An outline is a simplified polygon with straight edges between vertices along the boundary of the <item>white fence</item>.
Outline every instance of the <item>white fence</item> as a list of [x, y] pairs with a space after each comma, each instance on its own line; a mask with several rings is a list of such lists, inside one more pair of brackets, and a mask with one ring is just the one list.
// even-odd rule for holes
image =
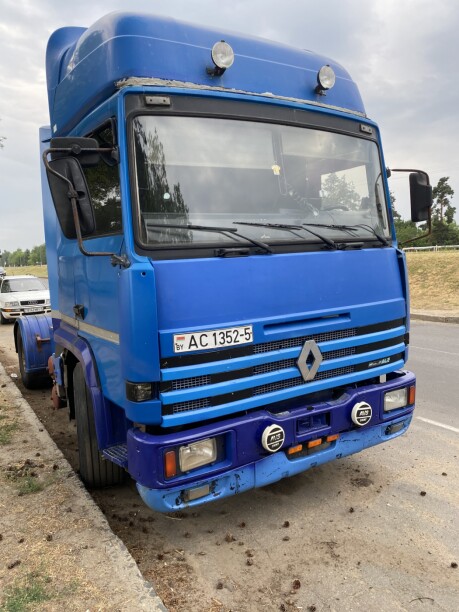
[[414, 247], [410, 247], [402, 249], [406, 252], [413, 251], [411, 252], [420, 251], [432, 251], [436, 252], [442, 250], [459, 250], [459, 245], [434, 245], [436, 246]]

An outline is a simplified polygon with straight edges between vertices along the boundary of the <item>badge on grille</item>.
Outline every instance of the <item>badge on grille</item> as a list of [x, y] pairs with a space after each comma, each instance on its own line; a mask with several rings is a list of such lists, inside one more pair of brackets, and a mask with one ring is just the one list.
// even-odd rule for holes
[[282, 427], [278, 425], [273, 424], [265, 428], [262, 435], [262, 445], [264, 449], [268, 451], [273, 453], [279, 450], [282, 446], [285, 440], [285, 433]]

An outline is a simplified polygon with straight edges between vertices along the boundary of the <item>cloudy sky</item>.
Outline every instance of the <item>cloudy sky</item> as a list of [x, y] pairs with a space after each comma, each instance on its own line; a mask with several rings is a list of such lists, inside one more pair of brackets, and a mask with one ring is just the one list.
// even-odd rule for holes
[[[457, 205], [459, 198], [459, 84], [457, 59], [459, 55], [459, 3], [455, 0], [244, 0], [220, 2], [216, 0], [129, 0], [74, 0], [68, 3], [57, 0], [0, 0], [0, 135], [6, 137], [0, 153], [0, 250], [25, 249], [44, 242], [42, 223], [38, 144], [38, 127], [49, 122], [48, 116], [44, 62], [47, 40], [55, 29], [65, 26], [88, 26], [103, 15], [114, 10], [140, 10], [263, 37], [321, 53], [343, 64], [358, 84], [369, 116], [379, 124], [382, 132], [386, 162], [389, 167], [413, 167], [429, 171], [433, 185], [443, 176], [449, 176], [451, 185], [456, 193], [453, 203]], [[395, 175], [389, 183], [397, 198], [397, 209], [408, 219], [407, 175]]]

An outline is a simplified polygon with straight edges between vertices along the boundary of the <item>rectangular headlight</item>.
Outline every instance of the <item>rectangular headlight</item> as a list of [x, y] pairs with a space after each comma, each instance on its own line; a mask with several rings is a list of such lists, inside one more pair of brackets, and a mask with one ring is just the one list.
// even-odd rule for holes
[[398, 389], [385, 393], [384, 398], [384, 411], [386, 412], [405, 407], [408, 402], [407, 387]]
[[181, 472], [186, 472], [211, 463], [217, 460], [217, 447], [215, 438], [210, 438], [178, 448], [179, 449], [179, 463]]
[[10, 302], [6, 302], [5, 305], [6, 308], [16, 308], [20, 306], [20, 305], [19, 301], [14, 301]]

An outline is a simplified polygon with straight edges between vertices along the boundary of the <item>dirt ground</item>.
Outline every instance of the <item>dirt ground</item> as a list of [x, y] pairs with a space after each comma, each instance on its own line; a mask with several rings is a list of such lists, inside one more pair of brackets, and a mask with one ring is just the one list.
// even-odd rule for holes
[[[349, 611], [438, 610], [453, 612], [459, 608], [459, 574], [454, 565], [459, 558], [459, 502], [458, 445], [457, 436], [443, 438], [443, 432], [427, 436], [419, 425], [398, 441], [321, 467], [267, 487], [190, 511], [171, 515], [156, 514], [144, 505], [131, 482], [121, 487], [91, 493], [115, 533], [122, 539], [146, 579], [151, 582], [170, 612], [252, 612], [262, 610]], [[65, 409], [56, 412], [51, 409], [48, 390], [31, 392], [24, 389], [19, 379], [14, 380], [70, 463], [77, 469], [77, 446], [75, 426]], [[16, 356], [4, 333], [0, 341], [0, 360], [9, 374], [18, 374]], [[55, 597], [72, 601], [72, 582], [63, 582]], [[51, 483], [40, 495], [59, 494], [59, 487]], [[44, 479], [53, 475], [52, 466], [43, 469]], [[45, 560], [47, 542], [40, 543]], [[45, 529], [53, 534], [52, 524]], [[13, 537], [22, 538], [18, 530]]]
[[121, 541], [115, 536], [69, 464], [52, 441], [15, 386], [0, 366], [0, 610], [7, 612], [20, 612], [24, 610], [93, 610], [133, 610], [163, 610], [151, 587], [147, 585]]

